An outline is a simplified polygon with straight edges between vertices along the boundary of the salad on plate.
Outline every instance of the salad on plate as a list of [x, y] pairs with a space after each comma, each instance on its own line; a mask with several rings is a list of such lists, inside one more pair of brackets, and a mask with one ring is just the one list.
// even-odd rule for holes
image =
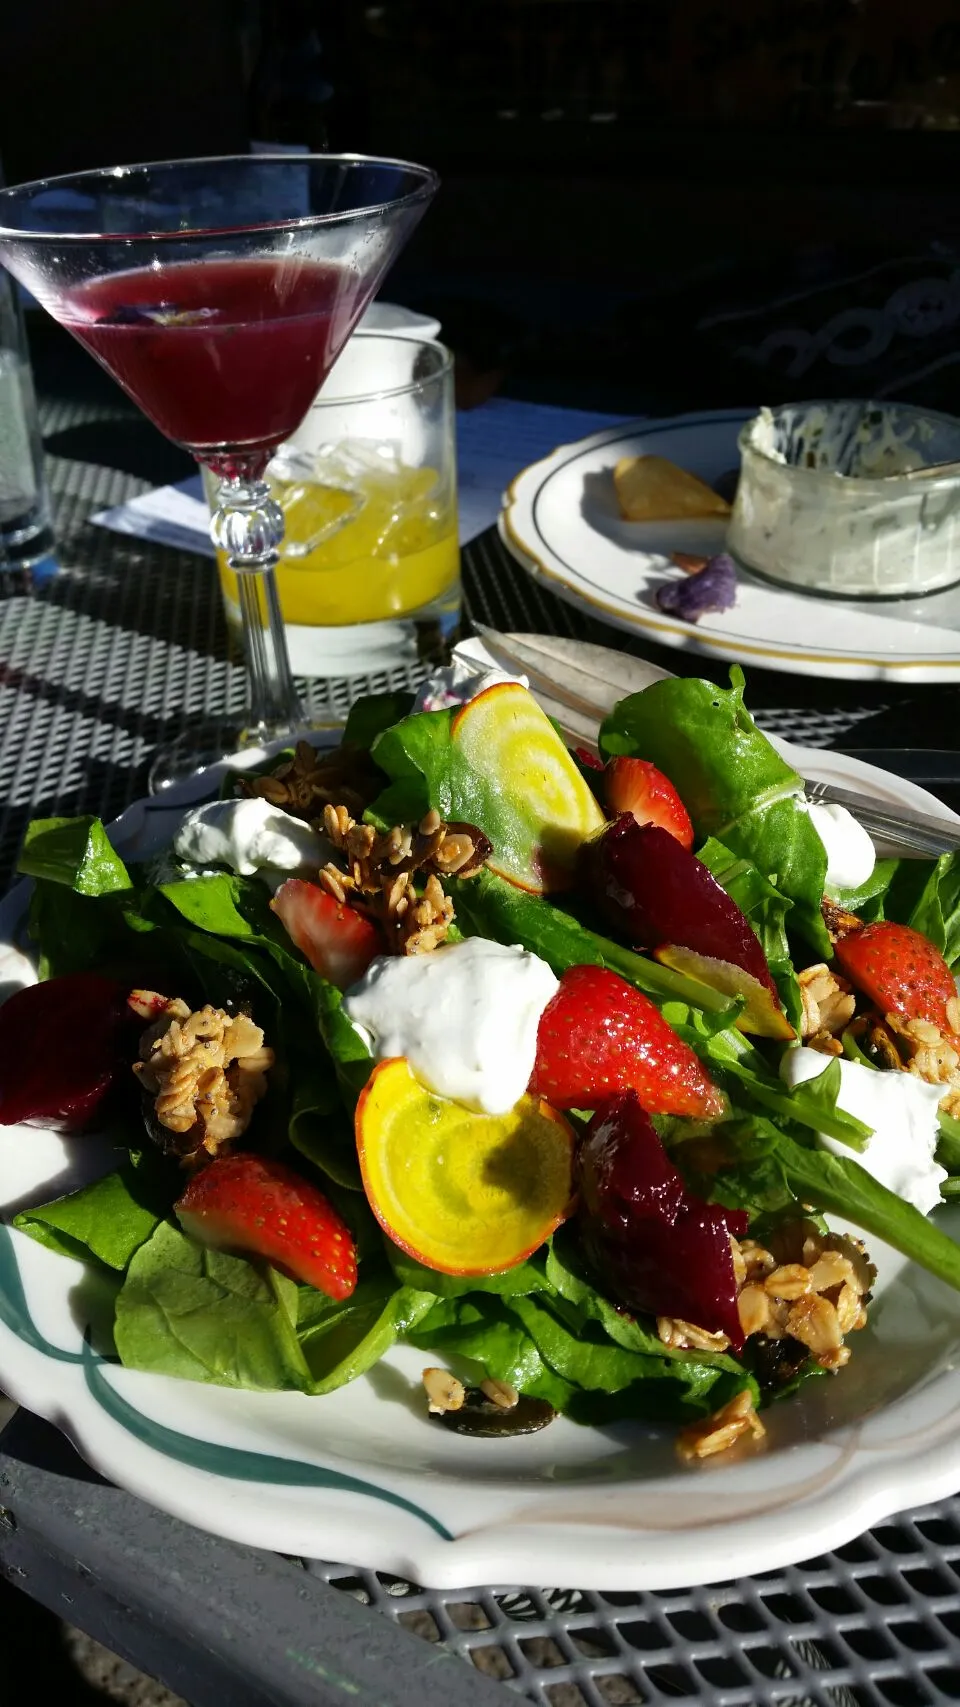
[[893, 1251], [960, 1289], [960, 1249], [930, 1214], [960, 1188], [960, 858], [878, 860], [866, 834], [843, 809], [810, 806], [800, 777], [751, 721], [736, 669], [729, 688], [670, 677], [621, 702], [600, 728], [597, 751], [571, 750], [522, 683], [486, 675], [359, 701], [335, 750], [300, 744], [254, 770], [230, 772], [219, 799], [189, 809], [162, 858], [125, 862], [96, 818], [36, 820], [27, 831], [19, 869], [34, 881], [26, 926], [40, 977], [0, 1007], [0, 1121], [26, 1146], [36, 1125], [56, 1127], [73, 1147], [106, 1133], [115, 1166], [69, 1195], [20, 1207], [12, 1227], [50, 1249], [86, 1261], [98, 1278], [97, 1351], [134, 1370], [233, 1388], [325, 1396], [367, 1372], [397, 1343], [423, 1352], [423, 1423], [485, 1438], [538, 1431], [560, 1413], [578, 1423], [669, 1425], [684, 1463], [761, 1449], [765, 1410], [810, 1382], [840, 1377], [869, 1321], [879, 1253]]

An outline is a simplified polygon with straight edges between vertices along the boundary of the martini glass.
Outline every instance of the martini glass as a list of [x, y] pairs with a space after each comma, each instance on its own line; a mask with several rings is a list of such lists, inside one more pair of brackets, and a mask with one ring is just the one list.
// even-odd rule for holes
[[150, 786], [164, 787], [240, 746], [263, 743], [308, 725], [292, 679], [274, 575], [285, 523], [263, 476], [272, 452], [297, 429], [357, 321], [436, 191], [436, 174], [412, 163], [352, 155], [250, 156], [117, 167], [44, 180], [0, 191], [0, 259], [52, 316], [87, 348], [162, 431], [210, 469], [220, 484], [211, 534], [238, 576], [250, 701], [238, 728], [218, 726], [216, 743], [201, 726], [154, 760]]

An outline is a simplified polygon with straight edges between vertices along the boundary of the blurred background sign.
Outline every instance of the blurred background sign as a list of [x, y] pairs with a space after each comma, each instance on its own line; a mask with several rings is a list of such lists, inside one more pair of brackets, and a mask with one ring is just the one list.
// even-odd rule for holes
[[540, 400], [622, 411], [750, 402], [773, 386], [781, 398], [857, 386], [955, 408], [956, 281], [960, 264], [960, 0], [456, 0], [167, 0], [162, 13], [112, 0], [48, 0], [7, 10], [0, 145], [11, 181], [114, 161], [236, 151], [253, 143], [380, 152], [428, 161], [441, 171], [443, 190], [389, 282], [389, 296], [439, 318], [458, 355], [458, 397], [467, 403], [500, 386]]

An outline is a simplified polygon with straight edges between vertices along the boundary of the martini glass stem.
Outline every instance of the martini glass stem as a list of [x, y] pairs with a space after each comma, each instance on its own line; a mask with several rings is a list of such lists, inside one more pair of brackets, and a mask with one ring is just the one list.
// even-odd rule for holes
[[274, 573], [284, 532], [284, 520], [281, 508], [271, 496], [269, 486], [259, 475], [237, 472], [222, 477], [218, 492], [218, 509], [210, 526], [214, 543], [225, 552], [227, 565], [237, 576], [244, 645], [249, 681], [249, 719], [246, 738], [258, 744], [304, 727], [305, 715], [294, 686]]

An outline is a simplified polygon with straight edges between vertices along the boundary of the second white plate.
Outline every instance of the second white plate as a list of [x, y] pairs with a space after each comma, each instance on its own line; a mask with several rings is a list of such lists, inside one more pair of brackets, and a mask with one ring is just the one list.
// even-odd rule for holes
[[711, 484], [738, 466], [737, 436], [750, 411], [710, 412], [616, 426], [564, 447], [518, 474], [507, 491], [500, 520], [501, 538], [519, 563], [561, 597], [618, 628], [643, 632], [661, 644], [789, 672], [861, 679], [927, 682], [960, 681], [960, 587], [923, 599], [863, 604], [780, 591], [741, 569], [736, 607], [726, 613], [707, 615], [695, 625], [661, 612], [655, 602], [656, 588], [683, 573], [669, 564], [674, 550], [709, 554], [724, 548], [724, 522], [637, 524], [621, 520], [612, 485], [612, 470], [620, 457], [643, 454], [663, 455]]

